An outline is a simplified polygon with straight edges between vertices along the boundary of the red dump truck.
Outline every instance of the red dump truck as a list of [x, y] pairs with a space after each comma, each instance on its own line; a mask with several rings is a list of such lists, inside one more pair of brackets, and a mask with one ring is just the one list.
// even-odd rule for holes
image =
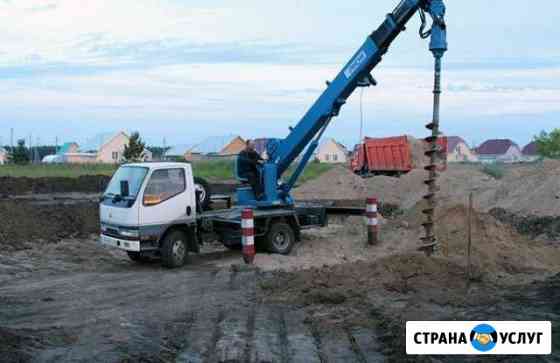
[[[424, 150], [421, 146], [419, 151], [415, 148], [411, 148], [410, 141], [407, 136], [399, 136], [397, 137], [375, 138], [366, 137], [363, 143], [356, 145], [351, 162], [351, 169], [356, 175], [367, 176], [380, 175], [399, 176], [412, 170], [414, 167], [423, 167], [417, 164], [426, 164], [426, 162], [422, 162]], [[437, 143], [442, 151], [442, 156], [446, 155], [447, 149], [447, 137], [439, 137]], [[438, 166], [438, 170], [443, 171], [446, 167], [446, 162]], [[413, 152], [419, 155], [412, 155]]]

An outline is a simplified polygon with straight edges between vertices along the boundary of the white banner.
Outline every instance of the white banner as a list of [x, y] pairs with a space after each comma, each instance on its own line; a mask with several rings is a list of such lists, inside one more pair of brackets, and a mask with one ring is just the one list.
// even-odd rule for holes
[[482, 354], [489, 355], [546, 355], [551, 354], [551, 340], [552, 330], [551, 321], [421, 321], [407, 321], [406, 326], [406, 353], [412, 355], [478, 355]]

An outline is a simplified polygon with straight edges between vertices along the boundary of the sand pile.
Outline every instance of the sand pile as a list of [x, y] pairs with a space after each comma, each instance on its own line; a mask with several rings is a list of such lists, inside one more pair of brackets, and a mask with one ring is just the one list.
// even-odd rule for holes
[[[322, 175], [318, 178], [308, 182], [297, 188], [293, 193], [296, 199], [346, 199], [362, 200], [369, 196], [376, 197], [382, 202], [398, 205], [405, 209], [413, 207], [427, 191], [424, 181], [428, 173], [422, 169], [416, 169], [398, 178], [386, 176], [376, 176], [364, 179], [355, 175], [346, 167], [338, 166]], [[441, 188], [438, 198], [445, 201], [449, 200], [455, 202], [459, 198], [465, 199], [470, 189], [476, 187], [484, 189], [492, 189], [497, 187], [498, 183], [492, 178], [484, 174], [474, 167], [468, 167], [460, 165], [451, 165], [446, 172], [441, 173], [439, 184]]]
[[[470, 191], [474, 192], [476, 209], [487, 211], [498, 206], [512, 212], [541, 216], [560, 216], [560, 161], [547, 161], [538, 164], [506, 166], [504, 178], [497, 180], [481, 171], [481, 166], [477, 165], [449, 164], [447, 170], [439, 173], [438, 184], [440, 188], [437, 198], [441, 206], [450, 206], [458, 203], [466, 204]], [[404, 210], [413, 207], [427, 191], [424, 181], [428, 173], [422, 169], [416, 169], [400, 177], [376, 176], [364, 179], [353, 174], [348, 168], [341, 166], [334, 168], [316, 179], [304, 184], [295, 190], [294, 194], [297, 199], [353, 199], [360, 200], [370, 196], [376, 197], [382, 202], [400, 205]]]
[[543, 162], [530, 165], [517, 167], [507, 171], [506, 174], [499, 184], [492, 198], [488, 198], [487, 208], [498, 207], [503, 208], [509, 211], [527, 215], [544, 216], [560, 216], [560, 160], [546, 160]]
[[[558, 262], [560, 258], [560, 249], [531, 241], [527, 238], [520, 235], [510, 226], [503, 224], [487, 213], [479, 213], [475, 211], [472, 218], [472, 234], [473, 238], [472, 251], [473, 262], [482, 273], [496, 273], [500, 272], [509, 274], [526, 273], [541, 271], [555, 271], [559, 269]], [[442, 246], [447, 243], [450, 257], [461, 259], [467, 255], [467, 209], [461, 204], [441, 211], [436, 224], [436, 234]]]
[[352, 173], [348, 167], [340, 165], [333, 168], [319, 177], [304, 184], [294, 190], [293, 195], [296, 199], [303, 200], [309, 200], [330, 199], [334, 200], [349, 199], [354, 199], [356, 200], [366, 198], [367, 190], [363, 179]]
[[412, 136], [407, 135], [413, 167], [418, 169], [422, 169], [426, 165], [429, 163], [429, 158], [424, 154], [427, 149], [427, 144], [424, 140], [418, 139]]

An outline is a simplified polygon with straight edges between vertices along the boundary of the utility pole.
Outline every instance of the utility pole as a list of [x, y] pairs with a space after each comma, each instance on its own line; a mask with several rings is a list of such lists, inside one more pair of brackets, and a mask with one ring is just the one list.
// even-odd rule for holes
[[37, 136], [36, 139], [36, 144], [34, 150], [34, 160], [38, 165], [40, 162], [40, 158], [39, 147], [41, 142], [40, 141], [40, 136]]
[[32, 133], [29, 133], [28, 137], [29, 159], [29, 160], [33, 161], [32, 144]]
[[10, 150], [11, 148], [10, 152], [13, 152], [14, 142], [14, 130], [12, 127], [10, 130]]

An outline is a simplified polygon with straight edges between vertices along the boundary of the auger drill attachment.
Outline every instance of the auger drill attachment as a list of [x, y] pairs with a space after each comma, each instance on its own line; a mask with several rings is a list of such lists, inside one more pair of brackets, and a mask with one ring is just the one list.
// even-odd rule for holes
[[[441, 71], [442, 57], [447, 49], [446, 32], [446, 27], [444, 19], [445, 13], [445, 6], [442, 0], [431, 0], [426, 5], [426, 9], [420, 9], [420, 15], [422, 23], [419, 35], [423, 38], [431, 37], [430, 44], [430, 50], [433, 54], [434, 58], [434, 81], [433, 118], [432, 122], [426, 125], [427, 129], [431, 130], [431, 135], [424, 140], [429, 145], [425, 154], [429, 159], [429, 164], [424, 167], [428, 174], [428, 178], [424, 181], [428, 188], [428, 192], [424, 197], [427, 206], [421, 211], [426, 216], [426, 220], [422, 225], [425, 231], [425, 235], [421, 238], [422, 244], [419, 249], [430, 255], [435, 251], [438, 243], [435, 234], [434, 225], [435, 221], [434, 216], [437, 203], [435, 198], [436, 194], [439, 190], [437, 183], [437, 159], [441, 152], [440, 148], [438, 144], [440, 113], [441, 75]], [[429, 13], [433, 22], [431, 29], [425, 32], [426, 20], [425, 11]]]

